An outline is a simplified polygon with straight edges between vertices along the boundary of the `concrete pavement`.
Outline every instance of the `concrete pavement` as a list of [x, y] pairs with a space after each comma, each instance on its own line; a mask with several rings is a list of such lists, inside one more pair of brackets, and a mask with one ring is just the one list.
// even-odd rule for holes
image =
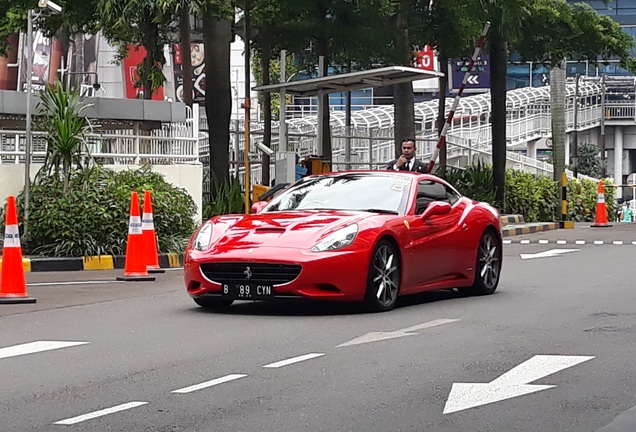
[[[636, 295], [630, 273], [623, 270], [632, 263], [626, 247], [612, 244], [556, 245], [565, 229], [538, 234], [550, 244], [513, 242], [504, 246], [504, 269], [498, 293], [485, 297], [465, 297], [446, 291], [402, 298], [394, 312], [368, 315], [349, 305], [325, 304], [285, 301], [270, 304], [241, 302], [224, 313], [205, 312], [187, 298], [178, 269], [158, 276], [156, 283], [115, 283], [116, 271], [27, 275], [30, 294], [38, 298], [36, 305], [6, 305], [0, 308], [0, 426], [3, 431], [107, 430], [148, 431], [301, 431], [450, 431], [633, 432], [636, 428], [634, 416], [636, 373], [633, 369]], [[598, 234], [583, 226], [571, 230], [573, 238], [593, 239]], [[450, 412], [450, 405], [461, 408], [475, 400], [468, 388], [477, 389], [476, 400], [500, 400]], [[556, 249], [571, 250], [560, 255], [521, 259], [521, 255], [539, 254]], [[631, 231], [604, 232], [605, 236], [631, 238]], [[48, 350], [7, 356], [36, 347]], [[512, 385], [487, 386], [497, 378]], [[78, 344], [55, 349], [52, 342]], [[514, 397], [515, 390], [532, 392]], [[40, 285], [54, 279], [56, 285]]]

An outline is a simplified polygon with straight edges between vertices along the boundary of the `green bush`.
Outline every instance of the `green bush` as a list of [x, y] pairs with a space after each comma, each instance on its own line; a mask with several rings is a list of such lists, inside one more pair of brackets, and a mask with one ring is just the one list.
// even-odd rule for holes
[[558, 210], [560, 207], [560, 189], [557, 183], [548, 177], [539, 175], [538, 176], [522, 171], [507, 170], [506, 175], [506, 194], [505, 198], [506, 202], [506, 213], [523, 215], [526, 222], [548, 221], [552, 221], [556, 220]]
[[[193, 216], [196, 212], [196, 205], [187, 192], [166, 182], [161, 175], [153, 172], [147, 166], [137, 170], [117, 172], [98, 166], [82, 171], [72, 171], [68, 195], [63, 193], [63, 183], [54, 177], [44, 178], [30, 188], [29, 244], [23, 244], [26, 253], [49, 256], [62, 256], [121, 255], [125, 253], [132, 191], [139, 192], [140, 209], [143, 209], [143, 198], [145, 189], [152, 192], [154, 223], [158, 238], [160, 253], [173, 252], [179, 253], [183, 251], [188, 240], [195, 228]], [[19, 215], [24, 215], [24, 197], [22, 192], [17, 198]]]
[[[552, 178], [541, 175], [534, 175], [526, 172], [509, 169], [506, 173], [506, 199], [505, 212], [509, 214], [521, 214], [526, 222], [544, 222], [561, 220], [561, 189], [560, 182], [554, 182]], [[477, 166], [469, 166], [465, 170], [455, 169], [449, 169], [443, 177], [464, 195], [478, 201], [488, 202], [501, 210], [501, 206], [496, 205], [491, 166], [478, 164]], [[595, 209], [598, 193], [598, 183], [587, 179], [568, 179], [568, 220], [579, 222], [593, 222], [595, 218]], [[605, 187], [605, 197], [608, 215], [610, 220], [615, 213], [617, 208], [615, 201], [615, 187]], [[605, 179], [604, 184], [609, 184]]]
[[443, 178], [455, 187], [460, 193], [477, 201], [492, 203], [495, 201], [495, 195], [492, 168], [489, 166], [485, 166], [480, 162], [475, 166], [468, 166], [465, 170], [454, 168], [447, 169]]
[[208, 198], [203, 205], [203, 220], [208, 219], [214, 216], [224, 214], [242, 214], [245, 210], [245, 200], [239, 176], [231, 177], [231, 183], [215, 184], [214, 202]]

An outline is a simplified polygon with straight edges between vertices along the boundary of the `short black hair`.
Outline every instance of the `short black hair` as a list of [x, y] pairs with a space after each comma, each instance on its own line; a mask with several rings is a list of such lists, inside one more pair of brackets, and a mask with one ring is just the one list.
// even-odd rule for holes
[[414, 146], [415, 149], [416, 147], [416, 143], [415, 139], [411, 138], [406, 138], [404, 139], [403, 139], [401, 143], [404, 144], [402, 143], [409, 142], [413, 142]]

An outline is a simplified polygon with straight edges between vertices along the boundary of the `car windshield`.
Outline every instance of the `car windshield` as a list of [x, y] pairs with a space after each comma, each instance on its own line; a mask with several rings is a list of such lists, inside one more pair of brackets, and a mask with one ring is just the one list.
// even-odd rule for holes
[[294, 185], [272, 201], [263, 211], [268, 212], [298, 210], [323, 210], [368, 211], [391, 214], [404, 214], [406, 207], [411, 183], [411, 179], [396, 175], [366, 174], [353, 173], [349, 174], [321, 176], [313, 178], [307, 178]]

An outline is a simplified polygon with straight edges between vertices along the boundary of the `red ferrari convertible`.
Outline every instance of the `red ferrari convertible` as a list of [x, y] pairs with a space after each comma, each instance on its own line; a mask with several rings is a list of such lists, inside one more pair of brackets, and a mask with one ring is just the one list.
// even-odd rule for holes
[[492, 294], [498, 286], [502, 264], [502, 236], [500, 216], [497, 210], [488, 204], [475, 201], [463, 196], [448, 183], [433, 175], [388, 171], [345, 171], [306, 177], [293, 184], [270, 202], [256, 202], [250, 215], [237, 214], [217, 216], [204, 223], [193, 235], [185, 254], [184, 275], [187, 292], [199, 306], [210, 308], [226, 307], [236, 300], [270, 300], [286, 298], [363, 302], [372, 310], [387, 311], [394, 307], [398, 296], [433, 290], [457, 288], [476, 294]]

